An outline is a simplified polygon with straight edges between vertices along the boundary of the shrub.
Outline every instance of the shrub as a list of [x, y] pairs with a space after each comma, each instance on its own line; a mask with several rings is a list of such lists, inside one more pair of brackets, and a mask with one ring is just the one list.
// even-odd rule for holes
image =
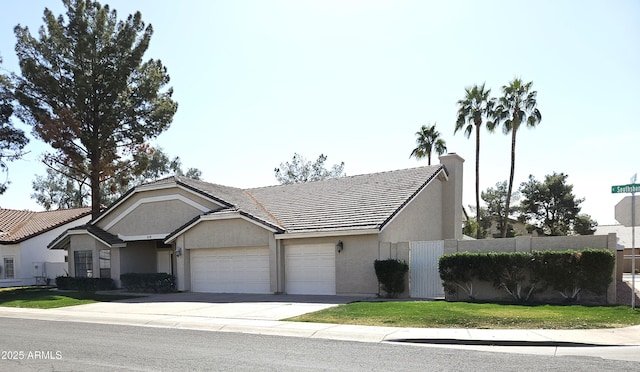
[[394, 297], [405, 291], [405, 279], [404, 277], [408, 270], [408, 265], [402, 260], [389, 259], [385, 260], [375, 260], [374, 265], [375, 271], [379, 282], [382, 286], [382, 289], [387, 293], [389, 297]]
[[445, 290], [451, 292], [458, 288], [464, 289], [470, 299], [475, 300], [477, 295], [473, 288], [473, 281], [489, 281], [497, 288], [503, 289], [517, 301], [529, 301], [533, 293], [550, 287], [557, 291], [564, 298], [565, 302], [575, 302], [582, 291], [586, 290], [597, 295], [606, 294], [607, 289], [612, 280], [611, 276], [615, 265], [614, 253], [605, 249], [587, 249], [582, 251], [548, 251], [496, 253], [455, 253], [441, 256], [439, 262], [439, 271]]
[[486, 280], [489, 267], [489, 258], [487, 254], [477, 253], [460, 252], [441, 256], [439, 260], [439, 273], [446, 291], [450, 293], [455, 293], [458, 288], [462, 289], [471, 300], [475, 300], [477, 294], [473, 287], [473, 280]]
[[587, 249], [581, 252], [581, 267], [583, 274], [581, 277], [581, 286], [585, 289], [590, 291], [598, 295], [606, 294], [608, 286], [612, 281], [612, 275], [615, 265], [615, 257], [613, 252], [601, 249]]
[[532, 254], [523, 252], [512, 252], [510, 253], [487, 253], [489, 268], [489, 276], [492, 281], [495, 288], [499, 288], [504, 290], [517, 301], [528, 301], [535, 290], [539, 277], [532, 274]]
[[59, 276], [55, 279], [58, 289], [67, 290], [76, 290], [84, 292], [94, 292], [100, 290], [110, 290], [115, 289], [115, 284], [112, 278], [93, 278], [81, 277]]
[[120, 276], [122, 287], [131, 292], [147, 292], [164, 293], [176, 291], [176, 283], [175, 276], [164, 273], [127, 273]]

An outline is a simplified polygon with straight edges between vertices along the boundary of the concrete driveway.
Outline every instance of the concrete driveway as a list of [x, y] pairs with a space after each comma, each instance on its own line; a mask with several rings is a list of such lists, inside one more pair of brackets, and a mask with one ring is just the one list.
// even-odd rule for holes
[[82, 313], [100, 313], [119, 314], [154, 315], [192, 317], [261, 320], [280, 320], [364, 299], [360, 297], [332, 296], [289, 295], [257, 294], [222, 294], [186, 293], [156, 294], [112, 302], [105, 302], [74, 306], [65, 308], [66, 311]]

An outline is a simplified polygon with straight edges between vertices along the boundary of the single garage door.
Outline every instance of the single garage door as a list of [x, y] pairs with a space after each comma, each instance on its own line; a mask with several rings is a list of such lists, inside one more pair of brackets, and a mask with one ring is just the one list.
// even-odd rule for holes
[[335, 282], [335, 245], [331, 244], [310, 244], [308, 245], [299, 245], [285, 246], [285, 289], [288, 294], [313, 294], [336, 295]]
[[191, 283], [193, 292], [225, 293], [270, 293], [269, 268], [269, 251], [267, 247], [260, 247], [256, 248], [234, 248], [212, 249], [191, 249]]

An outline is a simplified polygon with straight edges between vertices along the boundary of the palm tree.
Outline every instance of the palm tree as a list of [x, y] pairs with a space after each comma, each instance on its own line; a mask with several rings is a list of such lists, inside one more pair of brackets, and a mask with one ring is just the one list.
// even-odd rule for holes
[[[475, 185], [476, 197], [476, 211], [480, 211], [479, 165], [480, 145], [480, 128], [486, 118], [486, 127], [492, 132], [494, 128], [494, 123], [490, 120], [493, 116], [493, 110], [495, 103], [495, 99], [490, 97], [490, 89], [485, 89], [485, 83], [480, 86], [475, 85], [471, 88], [465, 88], [466, 93], [465, 98], [457, 102], [458, 108], [458, 116], [454, 133], [456, 133], [460, 130], [464, 129], [465, 136], [469, 138], [474, 128], [476, 133], [476, 181]], [[480, 227], [480, 213], [477, 213], [476, 219]], [[480, 230], [478, 228], [477, 239], [481, 238]]]
[[[516, 78], [508, 84], [502, 87], [503, 95], [499, 100], [499, 104], [494, 115], [496, 122], [503, 122], [503, 132], [507, 134], [511, 133], [511, 156], [510, 175], [506, 201], [506, 206], [505, 210], [509, 211], [514, 178], [515, 160], [516, 134], [521, 124], [524, 124], [531, 129], [541, 122], [541, 114], [537, 107], [537, 91], [532, 91], [532, 81], [524, 84], [520, 78]], [[506, 228], [502, 233], [502, 237], [506, 237]], [[506, 226], [508, 215], [504, 216]]]
[[414, 134], [417, 136], [416, 141], [417, 147], [411, 152], [410, 157], [414, 157], [417, 159], [421, 159], [426, 156], [428, 160], [428, 165], [431, 165], [431, 155], [434, 148], [438, 155], [441, 155], [447, 151], [446, 142], [440, 138], [440, 133], [435, 128], [435, 122], [433, 126], [422, 125], [420, 130]]

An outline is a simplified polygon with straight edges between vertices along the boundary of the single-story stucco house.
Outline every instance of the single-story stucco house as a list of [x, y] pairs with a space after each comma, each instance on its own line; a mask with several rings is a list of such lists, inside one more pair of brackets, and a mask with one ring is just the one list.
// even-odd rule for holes
[[381, 248], [387, 243], [462, 238], [462, 200], [463, 158], [453, 153], [441, 157], [438, 165], [345, 177], [307, 183], [243, 189], [219, 185], [176, 176], [135, 187], [86, 225], [70, 229], [48, 244], [52, 250], [68, 250], [70, 276], [112, 277], [118, 286], [121, 273], [167, 272], [176, 276], [178, 290], [220, 293], [262, 293], [372, 295], [379, 293], [373, 260], [389, 258], [389, 251]]
[[0, 209], [0, 287], [4, 287], [41, 284], [46, 284], [46, 279], [54, 280], [56, 276], [64, 275], [67, 268], [66, 257], [67, 252], [47, 249], [47, 245], [60, 234], [72, 227], [86, 224], [90, 219], [90, 208], [78, 208], [73, 209], [38, 212], [23, 210]]

